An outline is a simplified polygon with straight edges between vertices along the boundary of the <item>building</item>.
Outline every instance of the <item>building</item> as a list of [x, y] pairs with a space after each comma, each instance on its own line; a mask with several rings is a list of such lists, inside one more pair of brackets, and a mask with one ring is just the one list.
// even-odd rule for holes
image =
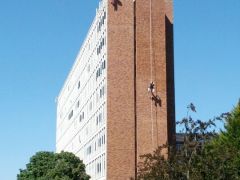
[[87, 172], [94, 179], [124, 180], [136, 177], [139, 155], [151, 152], [159, 145], [167, 142], [174, 143], [175, 131], [174, 77], [173, 50], [173, 28], [172, 5], [171, 0], [101, 0], [93, 23], [57, 100], [57, 126], [56, 149], [58, 153], [63, 150], [73, 152], [82, 159], [86, 165]]

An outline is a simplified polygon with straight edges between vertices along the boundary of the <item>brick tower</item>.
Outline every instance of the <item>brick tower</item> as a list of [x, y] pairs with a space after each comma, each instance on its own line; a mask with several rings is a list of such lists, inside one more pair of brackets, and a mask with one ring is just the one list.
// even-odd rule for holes
[[119, 177], [119, 179], [124, 179], [131, 176], [135, 176], [136, 166], [139, 160], [139, 155], [148, 153], [155, 149], [160, 145], [167, 142], [173, 142], [175, 133], [175, 114], [174, 91], [173, 37], [173, 25], [172, 4], [171, 0], [115, 0], [113, 5], [109, 3], [108, 6], [108, 120], [107, 124], [108, 130], [108, 142], [107, 146], [108, 156], [108, 178], [113, 179]]

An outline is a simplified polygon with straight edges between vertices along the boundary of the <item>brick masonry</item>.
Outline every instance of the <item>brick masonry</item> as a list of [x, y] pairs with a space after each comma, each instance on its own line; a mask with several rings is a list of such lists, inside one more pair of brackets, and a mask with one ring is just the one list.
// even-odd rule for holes
[[[122, 179], [129, 179], [136, 176], [136, 166], [139, 161], [139, 155], [151, 152], [160, 145], [167, 142], [174, 142], [175, 132], [174, 74], [173, 53], [173, 25], [172, 4], [171, 0], [136, 0], [134, 5], [134, 0], [118, 0], [118, 6], [113, 7], [110, 0], [109, 0], [108, 7], [108, 58], [107, 89], [108, 93], [107, 102], [107, 114], [108, 118], [107, 123], [107, 179], [113, 180]], [[151, 99], [151, 94], [146, 90], [152, 80], [155, 84], [155, 92], [161, 99], [161, 104], [156, 106]]]

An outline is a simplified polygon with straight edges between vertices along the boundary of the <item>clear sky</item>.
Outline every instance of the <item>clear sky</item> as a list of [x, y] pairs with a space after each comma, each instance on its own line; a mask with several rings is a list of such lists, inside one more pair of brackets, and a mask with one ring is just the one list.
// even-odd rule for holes
[[[98, 0], [1, 0], [0, 5], [0, 115], [0, 180], [15, 180], [19, 168], [24, 168], [29, 159], [36, 151], [44, 150], [55, 151], [55, 115], [56, 109], [55, 100], [73, 63], [90, 25], [95, 15]], [[175, 20], [174, 28], [175, 44], [176, 115], [178, 120], [186, 114], [187, 103], [194, 102], [197, 106], [199, 118], [206, 119], [230, 110], [236, 103], [240, 95], [240, 21], [240, 0], [175, 0], [174, 8]]]

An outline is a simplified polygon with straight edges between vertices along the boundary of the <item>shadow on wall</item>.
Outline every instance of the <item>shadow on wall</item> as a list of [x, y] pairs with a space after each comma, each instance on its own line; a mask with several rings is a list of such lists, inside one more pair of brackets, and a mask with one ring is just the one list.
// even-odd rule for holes
[[122, 6], [122, 2], [119, 0], [111, 0], [111, 4], [114, 6], [114, 10], [117, 11], [118, 10], [118, 6]]
[[167, 78], [167, 97], [168, 97], [167, 101], [167, 105], [168, 127], [169, 131], [168, 132], [168, 142], [173, 143], [175, 144], [176, 140], [175, 133], [176, 132], [175, 129], [175, 105], [175, 98], [174, 79], [174, 56], [173, 29], [173, 25], [172, 23], [166, 15], [165, 18], [165, 22], [166, 30], [165, 28], [166, 34], [165, 32], [166, 38], [165, 36], [166, 42], [166, 58]]

